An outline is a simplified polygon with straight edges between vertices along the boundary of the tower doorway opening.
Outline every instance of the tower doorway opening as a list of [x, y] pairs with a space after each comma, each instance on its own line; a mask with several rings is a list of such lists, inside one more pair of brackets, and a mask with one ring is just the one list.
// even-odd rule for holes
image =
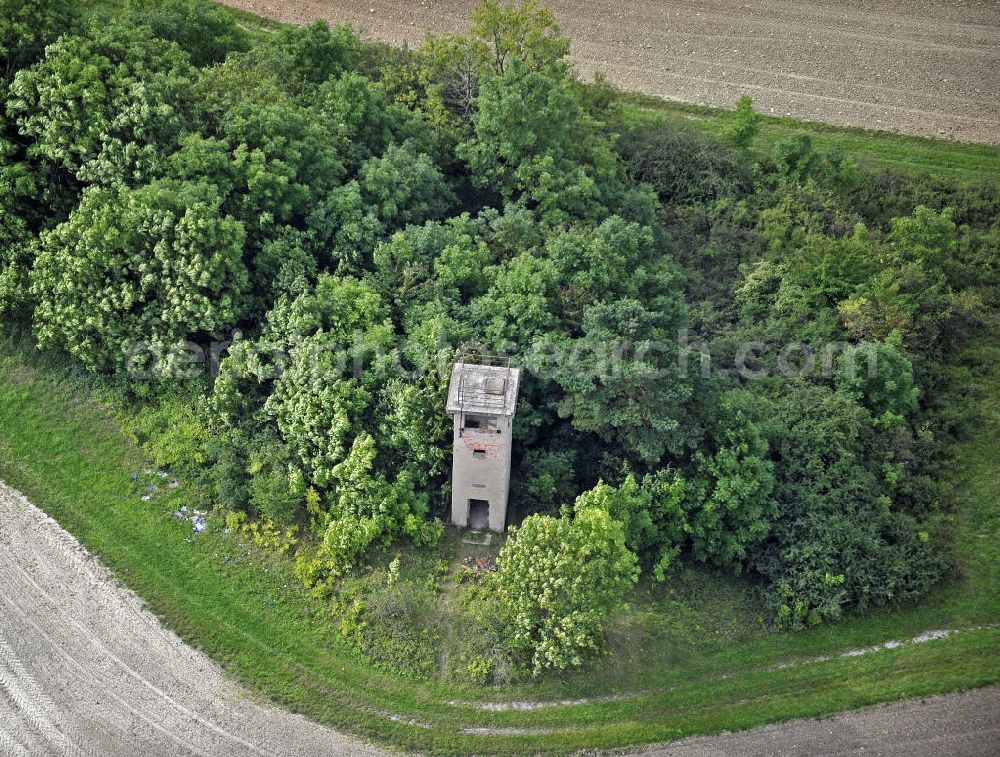
[[469, 499], [469, 504], [468, 527], [474, 530], [484, 530], [488, 528], [489, 524], [489, 512], [490, 506], [488, 500], [478, 499]]

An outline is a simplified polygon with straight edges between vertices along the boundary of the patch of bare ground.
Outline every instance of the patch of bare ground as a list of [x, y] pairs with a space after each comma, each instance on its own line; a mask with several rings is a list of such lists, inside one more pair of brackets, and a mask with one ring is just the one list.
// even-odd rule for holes
[[230, 680], [216, 664], [163, 627], [138, 599], [52, 519], [0, 482], [0, 755], [142, 755], [149, 757], [184, 755], [267, 755], [297, 757], [312, 755], [380, 755], [384, 752], [295, 715], [257, 701]]
[[[1000, 145], [1000, 4], [992, 0], [856, 0], [850, 3], [815, 0], [661, 0], [653, 4], [634, 0], [548, 0], [565, 35], [572, 40], [571, 56], [583, 77], [602, 71], [609, 81], [625, 89], [698, 104], [731, 107], [742, 94], [751, 94], [760, 112], [827, 123]], [[464, 32], [476, 0], [225, 0], [226, 4], [282, 21], [302, 24], [320, 18], [353, 25], [366, 39], [395, 43], [419, 44], [426, 32]]]
[[882, 757], [976, 757], [996, 753], [996, 744], [1000, 743], [1000, 687], [993, 686], [966, 692], [887, 704], [844, 713], [823, 719], [802, 719], [739, 732], [726, 733], [716, 736], [685, 739], [642, 752], [647, 757], [722, 757], [730, 755], [756, 756], [788, 754], [811, 755], [815, 757], [841, 755], [878, 755]]

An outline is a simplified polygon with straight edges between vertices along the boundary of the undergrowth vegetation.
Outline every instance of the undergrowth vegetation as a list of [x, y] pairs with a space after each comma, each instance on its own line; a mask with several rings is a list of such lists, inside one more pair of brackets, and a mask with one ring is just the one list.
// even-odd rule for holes
[[[801, 130], [762, 146], [762, 123], [746, 98], [723, 134], [634, 114], [608, 86], [578, 81], [550, 12], [531, 2], [505, 9], [488, 0], [475, 11], [469, 35], [432, 38], [413, 51], [362, 43], [348, 27], [307, 26], [254, 35], [222, 9], [199, 0], [79, 6], [60, 0], [5, 3], [0, 28], [0, 311], [11, 330], [77, 366], [77, 381], [100, 397], [148, 458], [188, 482], [234, 533], [286, 564], [344, 641], [377, 666], [414, 677], [506, 684], [591, 662], [628, 623], [624, 607], [639, 600], [646, 630], [664, 622], [662, 596], [690, 570], [721, 576], [747, 597], [755, 628], [807, 629], [923, 596], [955, 569], [951, 532], [950, 449], [967, 424], [957, 359], [992, 325], [997, 303], [1000, 184], [915, 175], [864, 165]], [[526, 370], [515, 425], [512, 500], [521, 520], [506, 542], [476, 551], [445, 530], [451, 424], [444, 410], [448, 376], [457, 353], [505, 353]]]

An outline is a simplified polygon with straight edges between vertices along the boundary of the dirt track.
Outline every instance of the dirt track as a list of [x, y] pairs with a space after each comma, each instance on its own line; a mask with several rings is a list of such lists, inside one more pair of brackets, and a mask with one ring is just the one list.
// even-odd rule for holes
[[[623, 88], [696, 103], [731, 107], [744, 92], [751, 95], [762, 112], [845, 125], [1000, 144], [1000, 4], [994, 0], [661, 0], [548, 0], [565, 35], [572, 39], [572, 57], [582, 75], [604, 72], [609, 80]], [[418, 44], [426, 31], [464, 31], [474, 0], [223, 0], [228, 4], [284, 21], [303, 23], [319, 18], [352, 23], [367, 39]]]
[[132, 592], [126, 589], [55, 522], [0, 482], [0, 755], [7, 757], [50, 755], [174, 757], [181, 755], [278, 755], [296, 757], [319, 755], [383, 755], [381, 750], [359, 743], [306, 719], [253, 700], [226, 677], [220, 668], [203, 654], [187, 646], [155, 618]]
[[848, 754], [868, 757], [979, 757], [995, 754], [1000, 743], [1000, 688], [995, 686], [962, 693], [894, 703], [840, 714], [826, 719], [798, 720], [743, 732], [729, 733], [711, 737], [687, 739], [644, 753], [642, 757], [761, 757], [779, 755], [807, 755], [811, 757], [843, 757]]

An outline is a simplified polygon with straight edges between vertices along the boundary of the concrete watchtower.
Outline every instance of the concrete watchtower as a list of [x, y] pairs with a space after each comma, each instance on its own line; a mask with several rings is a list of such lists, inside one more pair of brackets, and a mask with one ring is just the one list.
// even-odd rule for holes
[[520, 369], [511, 367], [509, 358], [477, 357], [480, 362], [474, 363], [463, 357], [454, 365], [449, 388], [447, 409], [454, 417], [453, 464], [451, 521], [455, 526], [504, 532], [506, 522], [512, 445], [512, 426], [519, 386]]

